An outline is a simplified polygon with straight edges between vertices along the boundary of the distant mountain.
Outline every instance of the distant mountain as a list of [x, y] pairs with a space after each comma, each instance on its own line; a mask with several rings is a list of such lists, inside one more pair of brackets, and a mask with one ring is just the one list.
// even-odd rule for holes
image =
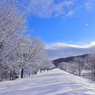
[[82, 55], [74, 56], [63, 58], [61, 58], [53, 60], [53, 64], [56, 66], [58, 66], [59, 63], [64, 62], [68, 62], [73, 61], [74, 57], [80, 57], [84, 58], [89, 54], [86, 54]]

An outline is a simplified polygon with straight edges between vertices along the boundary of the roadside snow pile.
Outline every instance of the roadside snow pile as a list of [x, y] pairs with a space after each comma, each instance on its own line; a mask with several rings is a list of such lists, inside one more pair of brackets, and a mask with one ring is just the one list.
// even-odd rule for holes
[[63, 71], [58, 69], [53, 69], [55, 70], [48, 71], [44, 73], [40, 73], [36, 75], [28, 77], [23, 79], [19, 79], [14, 81], [9, 81], [1, 82], [0, 85], [0, 95], [95, 95], [95, 82], [91, 81], [87, 79], [76, 76]]

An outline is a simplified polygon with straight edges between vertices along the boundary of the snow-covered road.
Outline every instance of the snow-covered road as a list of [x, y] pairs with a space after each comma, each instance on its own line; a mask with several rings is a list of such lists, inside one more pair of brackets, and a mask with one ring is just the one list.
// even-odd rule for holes
[[49, 71], [37, 74], [38, 75], [34, 75], [23, 79], [19, 79], [14, 81], [10, 81], [2, 82], [0, 84], [0, 95], [95, 95], [95, 82], [93, 82], [87, 79], [73, 75], [58, 69], [54, 69], [54, 70]]

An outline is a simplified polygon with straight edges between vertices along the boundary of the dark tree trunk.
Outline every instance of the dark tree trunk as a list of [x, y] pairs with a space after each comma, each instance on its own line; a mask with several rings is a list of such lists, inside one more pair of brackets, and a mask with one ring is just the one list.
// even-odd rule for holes
[[22, 67], [21, 74], [21, 78], [23, 78], [24, 74], [24, 69]]

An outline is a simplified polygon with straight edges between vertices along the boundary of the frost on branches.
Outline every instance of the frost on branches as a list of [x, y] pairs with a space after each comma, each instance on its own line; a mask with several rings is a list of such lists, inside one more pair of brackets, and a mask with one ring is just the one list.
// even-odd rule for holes
[[[27, 21], [24, 12], [20, 11], [20, 8], [18, 2], [15, 0], [1, 0], [0, 3], [0, 81], [4, 80], [5, 79], [12, 80], [16, 78], [17, 78], [17, 72], [21, 70], [21, 78], [23, 78], [24, 72], [24, 70], [28, 70], [28, 71], [33, 73], [37, 73], [38, 70], [45, 69], [51, 69], [53, 66], [51, 62], [48, 59], [45, 52], [45, 47], [42, 41], [38, 38], [34, 38], [30, 39], [29, 37], [25, 35], [21, 35], [21, 33], [24, 33], [28, 31], [27, 25]], [[29, 75], [31, 74], [30, 72]]]

